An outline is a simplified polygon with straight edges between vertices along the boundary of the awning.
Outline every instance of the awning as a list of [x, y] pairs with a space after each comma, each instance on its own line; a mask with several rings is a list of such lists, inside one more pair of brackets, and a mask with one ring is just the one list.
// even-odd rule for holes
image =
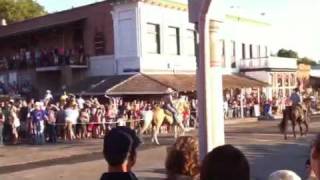
[[111, 88], [106, 91], [107, 96], [108, 95], [143, 95], [162, 94], [166, 93], [166, 90], [170, 87], [167, 85], [162, 83], [151, 78], [147, 75], [141, 74], [139, 73], [118, 84]]
[[[196, 75], [174, 75], [170, 74], [166, 75], [162, 74], [161, 75], [143, 74], [138, 74], [126, 80], [122, 83], [106, 91], [106, 94], [111, 95], [126, 95], [159, 94], [165, 94], [167, 89], [167, 88], [171, 88], [179, 92], [196, 92]], [[240, 75], [223, 75], [223, 88], [241, 88], [260, 87], [264, 87], [268, 86], [268, 84], [258, 80], [246, 76]]]
[[[78, 83], [71, 88], [69, 92], [77, 94], [90, 95], [102, 95], [106, 94], [111, 96], [130, 95], [156, 95], [165, 94], [167, 89], [171, 88], [179, 92], [196, 92], [196, 75], [184, 75], [162, 74], [156, 75], [150, 74], [146, 74], [138, 73], [138, 74], [126, 76], [118, 76], [96, 77], [92, 77]], [[240, 75], [223, 75], [223, 88], [240, 88], [259, 87], [263, 87], [268, 86], [268, 84], [246, 76]]]
[[235, 75], [224, 75], [223, 78], [223, 88], [242, 88], [259, 87], [264, 87], [269, 86], [269, 84], [258, 80], [247, 76], [237, 74]]
[[83, 80], [73, 85], [69, 88], [67, 90], [68, 92], [76, 94], [80, 94], [88, 96], [96, 96], [105, 95], [106, 90], [107, 90], [115, 86], [120, 84], [132, 76], [130, 75], [120, 75], [122, 76], [116, 75], [118, 76], [106, 76], [90, 77]]
[[[14, 35], [17, 35], [25, 33], [34, 32], [43, 29], [48, 29], [57, 26], [74, 23], [82, 21], [83, 21], [87, 18], [81, 17], [70, 17], [72, 18], [65, 16], [57, 16], [57, 18], [53, 18], [50, 16], [42, 16], [44, 17], [39, 17], [37, 18], [24, 21], [11, 24], [7, 26], [0, 27], [0, 38], [6, 37]], [[50, 17], [50, 20], [46, 19]]]

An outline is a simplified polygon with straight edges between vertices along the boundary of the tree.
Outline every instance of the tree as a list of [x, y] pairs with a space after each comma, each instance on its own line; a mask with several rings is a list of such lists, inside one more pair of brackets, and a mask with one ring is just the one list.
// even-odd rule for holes
[[292, 50], [282, 49], [280, 49], [277, 54], [278, 57], [293, 58], [298, 58], [298, 53]]
[[296, 62], [299, 64], [305, 64], [313, 66], [316, 65], [316, 62], [313, 60], [309, 58], [305, 57], [300, 59]]
[[0, 0], [0, 19], [5, 19], [9, 23], [18, 22], [16, 21], [21, 21], [32, 18], [44, 15], [46, 14], [44, 7], [39, 4], [34, 0]]

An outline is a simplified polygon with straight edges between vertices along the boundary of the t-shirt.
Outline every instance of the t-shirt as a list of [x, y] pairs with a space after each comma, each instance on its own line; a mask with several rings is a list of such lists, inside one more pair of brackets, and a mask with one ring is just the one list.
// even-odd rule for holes
[[32, 117], [33, 123], [35, 123], [45, 120], [46, 116], [46, 115], [45, 111], [41, 110], [36, 110], [32, 112]]
[[100, 180], [138, 180], [134, 173], [130, 172], [125, 172], [127, 173], [121, 172], [116, 172], [112, 173], [105, 173], [101, 176]]

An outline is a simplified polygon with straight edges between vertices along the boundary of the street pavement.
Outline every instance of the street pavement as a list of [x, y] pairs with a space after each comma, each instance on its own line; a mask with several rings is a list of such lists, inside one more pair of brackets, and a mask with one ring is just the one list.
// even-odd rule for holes
[[[15, 179], [24, 180], [52, 180], [99, 179], [100, 175], [107, 170], [107, 166], [101, 154], [103, 140], [99, 139], [79, 141], [52, 145], [36, 146], [27, 145], [9, 146], [4, 146], [0, 147], [0, 180], [11, 180]], [[261, 180], [267, 179], [268, 175], [275, 170], [284, 169], [289, 169], [298, 173], [301, 177], [305, 178], [305, 168], [304, 164], [308, 157], [310, 143], [315, 134], [320, 130], [320, 122], [317, 117], [312, 119], [310, 134], [306, 137], [299, 137], [295, 139], [290, 135], [289, 140], [285, 141], [279, 131], [277, 126], [280, 121], [264, 121], [243, 123], [226, 125], [226, 143], [234, 145], [241, 149], [250, 161], [252, 179]], [[149, 141], [149, 137], [145, 137], [146, 144], [141, 146], [138, 153], [138, 161], [134, 170], [137, 175], [140, 179], [156, 180], [165, 178], [164, 162], [166, 157], [166, 147], [174, 142], [172, 136], [164, 135], [159, 138], [161, 146], [152, 145]], [[189, 133], [196, 136], [196, 132]]]

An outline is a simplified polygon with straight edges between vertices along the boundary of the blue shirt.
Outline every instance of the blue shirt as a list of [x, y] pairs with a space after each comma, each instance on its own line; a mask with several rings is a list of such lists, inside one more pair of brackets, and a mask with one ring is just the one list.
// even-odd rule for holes
[[290, 98], [291, 102], [292, 100], [293, 105], [296, 105], [300, 103], [301, 102], [301, 98], [300, 98], [299, 94], [295, 93], [293, 93]]

